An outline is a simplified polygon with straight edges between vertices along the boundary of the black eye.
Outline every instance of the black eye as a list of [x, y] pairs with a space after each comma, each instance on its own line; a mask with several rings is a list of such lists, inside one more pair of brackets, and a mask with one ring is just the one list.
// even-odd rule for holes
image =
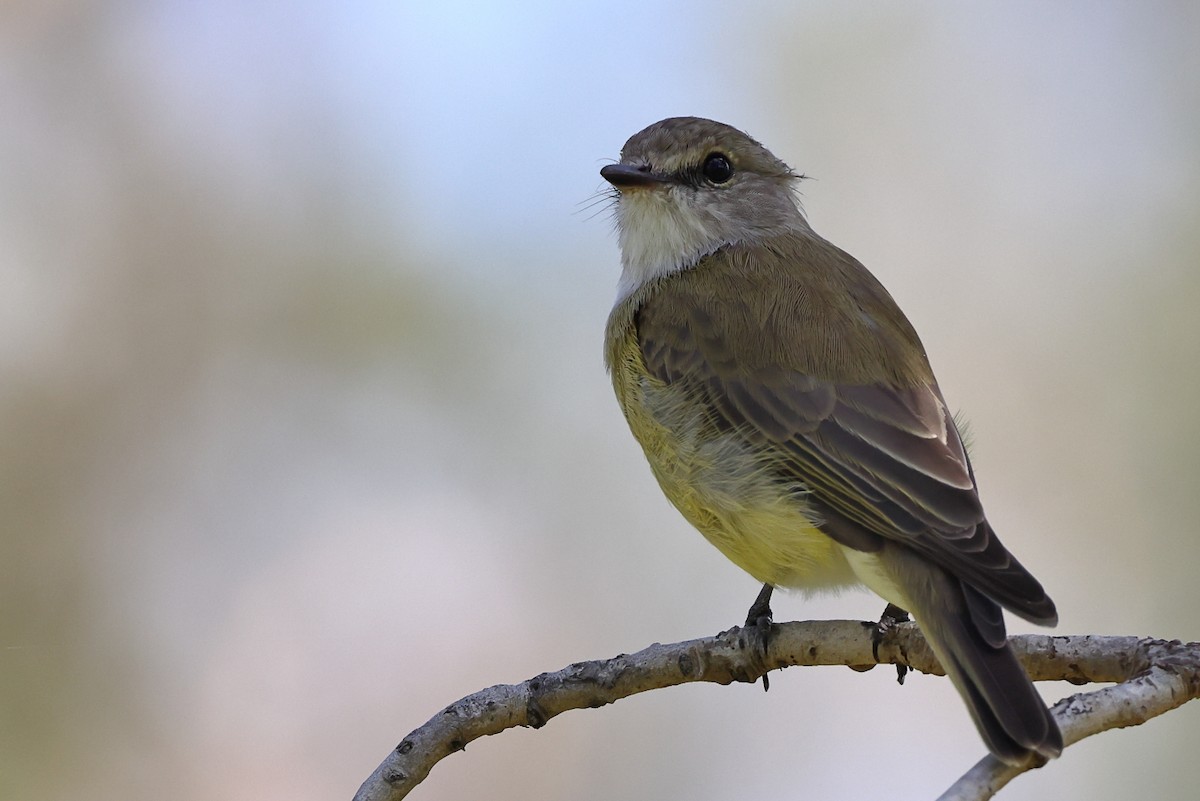
[[708, 155], [703, 165], [702, 171], [705, 178], [714, 183], [718, 184], [726, 182], [732, 177], [734, 170], [727, 157], [723, 153], [715, 152]]

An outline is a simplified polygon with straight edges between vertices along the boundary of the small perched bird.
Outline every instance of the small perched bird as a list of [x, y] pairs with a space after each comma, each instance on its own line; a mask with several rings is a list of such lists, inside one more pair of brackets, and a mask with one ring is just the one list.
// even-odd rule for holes
[[862, 584], [913, 616], [957, 689], [991, 753], [1011, 765], [1060, 754], [1061, 732], [1007, 642], [1001, 606], [1033, 623], [1055, 625], [1056, 608], [1039, 583], [1000, 542], [982, 510], [970, 461], [915, 330], [884, 288], [860, 262], [813, 232], [794, 196], [799, 175], [748, 135], [726, 124], [681, 116], [657, 122], [627, 140], [618, 163], [603, 167], [600, 175], [616, 189], [615, 210], [622, 264], [618, 296], [606, 326], [606, 360], [621, 408], [667, 498], [721, 552], [765, 586], [750, 615], [768, 615], [772, 587], [812, 590]]

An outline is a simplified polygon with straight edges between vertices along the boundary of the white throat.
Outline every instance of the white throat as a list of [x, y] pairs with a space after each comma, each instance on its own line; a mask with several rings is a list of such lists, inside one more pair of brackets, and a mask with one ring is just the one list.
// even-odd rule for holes
[[668, 196], [669, 192], [652, 191], [630, 193], [622, 197], [617, 206], [617, 222], [623, 270], [618, 285], [617, 305], [651, 281], [695, 266], [703, 257], [712, 253], [727, 243], [706, 230], [700, 218], [683, 204]]

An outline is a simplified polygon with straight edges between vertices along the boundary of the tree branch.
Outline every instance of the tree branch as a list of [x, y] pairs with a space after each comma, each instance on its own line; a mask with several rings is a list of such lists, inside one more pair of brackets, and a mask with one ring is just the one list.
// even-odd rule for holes
[[[756, 681], [769, 670], [801, 665], [843, 665], [864, 671], [878, 664], [902, 665], [925, 673], [944, 674], [916, 625], [897, 625], [886, 634], [874, 658], [871, 637], [875, 624], [855, 621], [810, 621], [774, 625], [765, 656], [757, 646], [753, 631], [735, 628], [712, 637], [666, 645], [655, 644], [635, 654], [572, 664], [561, 670], [540, 675], [519, 684], [491, 686], [451, 704], [405, 738], [361, 786], [354, 801], [400, 801], [425, 778], [436, 763], [476, 739], [517, 726], [538, 728], [563, 711], [603, 706], [644, 691], [699, 681], [722, 684]], [[1200, 644], [1122, 637], [1024, 635], [1010, 638], [1019, 658], [1033, 680], [1065, 680], [1072, 683], [1119, 682], [1116, 686], [1065, 698], [1052, 708], [1068, 745], [1100, 731], [1139, 724], [1200, 696]], [[986, 756], [948, 790], [938, 801], [980, 801], [991, 797], [1011, 779], [1036, 765], [1015, 769]]]
[[[1092, 679], [1098, 681], [1119, 681], [1117, 685], [1092, 692], [1075, 694], [1060, 701], [1051, 708], [1063, 733], [1064, 745], [1069, 746], [1089, 736], [1111, 729], [1138, 725], [1200, 696], [1200, 644], [1124, 637], [1058, 638], [1098, 641], [1104, 657], [1125, 665], [1123, 678]], [[988, 755], [978, 762], [940, 797], [937, 801], [983, 801], [990, 798], [1016, 776], [1039, 765], [1011, 767]], [[1105, 647], [1110, 643], [1115, 647], [1111, 650]]]

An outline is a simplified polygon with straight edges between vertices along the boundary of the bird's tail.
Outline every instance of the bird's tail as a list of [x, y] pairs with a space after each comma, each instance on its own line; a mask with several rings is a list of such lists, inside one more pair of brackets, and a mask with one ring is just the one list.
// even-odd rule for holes
[[963, 699], [987, 747], [999, 759], [1014, 766], [1024, 764], [1035, 754], [1048, 759], [1060, 755], [1063, 745], [1060, 730], [1007, 641], [1001, 606], [930, 561], [908, 550], [896, 547], [887, 549], [886, 564], [907, 594], [911, 612], [945, 670]]

